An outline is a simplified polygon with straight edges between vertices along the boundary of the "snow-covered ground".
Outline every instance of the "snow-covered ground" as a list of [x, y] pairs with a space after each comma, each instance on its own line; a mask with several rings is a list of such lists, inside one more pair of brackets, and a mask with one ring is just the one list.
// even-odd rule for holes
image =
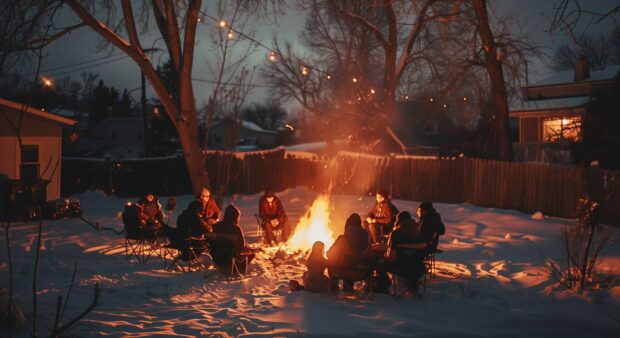
[[[47, 335], [54, 318], [57, 296], [66, 293], [75, 261], [78, 265], [77, 278], [64, 321], [70, 319], [90, 303], [94, 282], [103, 283], [100, 305], [66, 334], [73, 336], [330, 336], [519, 337], [618, 337], [620, 333], [620, 286], [609, 290], [578, 294], [553, 288], [554, 282], [545, 268], [546, 260], [560, 257], [558, 238], [563, 226], [572, 224], [572, 220], [543, 218], [508, 210], [482, 208], [464, 204], [436, 204], [448, 229], [439, 246], [446, 252], [438, 256], [438, 277], [428, 282], [422, 299], [398, 299], [382, 294], [375, 294], [372, 299], [335, 297], [301, 291], [290, 292], [287, 285], [290, 279], [302, 280], [304, 257], [300, 254], [276, 253], [275, 248], [263, 251], [252, 264], [247, 278], [230, 280], [213, 270], [184, 273], [164, 270], [162, 260], [154, 258], [145, 265], [125, 259], [123, 237], [108, 231], [96, 231], [78, 219], [45, 221], [38, 286], [40, 335]], [[11, 239], [17, 299], [27, 309], [32, 309], [31, 290], [37, 223], [23, 223], [12, 226]], [[97, 191], [74, 196], [81, 201], [85, 217], [104, 225], [121, 229], [120, 212], [127, 200], [107, 196]], [[333, 196], [334, 211], [331, 218], [341, 234], [345, 218], [352, 212], [364, 213], [371, 208], [373, 197]], [[242, 210], [242, 226], [250, 243], [257, 242], [255, 216], [259, 195], [227, 197], [225, 204], [232, 201]], [[291, 189], [279, 194], [293, 222], [298, 220], [318, 194], [305, 189]], [[605, 253], [601, 268], [616, 276], [620, 275], [620, 250], [616, 247]], [[0, 248], [0, 287], [8, 288], [8, 271], [6, 245], [3, 238]], [[398, 209], [414, 211], [419, 202], [394, 201]], [[173, 220], [193, 197], [178, 197], [179, 208], [172, 216]], [[17, 336], [27, 336], [31, 330], [28, 326], [17, 332]]]

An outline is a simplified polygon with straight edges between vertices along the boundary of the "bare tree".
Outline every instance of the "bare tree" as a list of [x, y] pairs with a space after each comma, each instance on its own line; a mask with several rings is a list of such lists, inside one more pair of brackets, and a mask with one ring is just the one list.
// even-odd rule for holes
[[[198, 113], [196, 107], [192, 77], [196, 40], [196, 30], [204, 15], [201, 11], [202, 0], [174, 1], [153, 1], [149, 7], [145, 2], [140, 10], [141, 15], [135, 14], [131, 0], [121, 0], [121, 22], [115, 22], [115, 2], [90, 2], [86, 5], [76, 0], [65, 1], [82, 22], [91, 28], [106, 41], [110, 43], [132, 58], [145, 75], [178, 132], [194, 192], [198, 192], [203, 187], [209, 187], [209, 178], [201, 150]], [[178, 102], [173, 101], [169, 90], [163, 83], [141, 43], [137, 23], [148, 10], [153, 16], [167, 53], [177, 74]], [[256, 14], [278, 8], [279, 1], [257, 1], [239, 0], [233, 8], [242, 9]], [[234, 26], [224, 21], [223, 24], [229, 33], [234, 32]], [[101, 20], [94, 16], [100, 13], [107, 16]]]
[[560, 45], [554, 54], [554, 68], [557, 70], [573, 70], [578, 59], [583, 56], [588, 60], [588, 63], [591, 68], [598, 68], [606, 66], [613, 55], [612, 40], [602, 35], [596, 38], [586, 36], [572, 45], [566, 44]]
[[[428, 22], [436, 20], [446, 20], [455, 14], [458, 6], [435, 0], [413, 1], [383, 1], [353, 2], [329, 0], [325, 1], [307, 1], [301, 3], [311, 10], [305, 31], [309, 41], [305, 42], [314, 53], [325, 57], [304, 57], [292, 52], [290, 45], [280, 49], [276, 43], [276, 52], [286, 54], [282, 61], [275, 62], [279, 69], [274, 66], [270, 67], [270, 80], [283, 91], [316, 114], [321, 114], [315, 103], [331, 102], [328, 112], [342, 110], [344, 115], [353, 110], [355, 117], [347, 121], [361, 120], [357, 134], [371, 142], [383, 135], [390, 135], [402, 148], [402, 144], [391, 130], [389, 125], [396, 105], [397, 94], [406, 71], [420, 60], [420, 51], [426, 47], [425, 28]], [[342, 81], [342, 88], [337, 81]]]
[[580, 41], [586, 34], [591, 27], [605, 21], [611, 21], [617, 30], [618, 24], [616, 16], [620, 11], [620, 4], [616, 5], [611, 5], [607, 8], [603, 10], [593, 10], [583, 5], [583, 2], [579, 0], [561, 0], [554, 3], [554, 8], [552, 16], [548, 19], [550, 20], [549, 33], [553, 34], [558, 31], [562, 34], [568, 37], [574, 42]]

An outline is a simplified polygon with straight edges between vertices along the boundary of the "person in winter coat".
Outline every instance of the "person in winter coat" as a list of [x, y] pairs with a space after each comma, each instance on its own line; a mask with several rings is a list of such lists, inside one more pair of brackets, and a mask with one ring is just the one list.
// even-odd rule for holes
[[419, 219], [418, 223], [418, 227], [421, 233], [421, 240], [427, 242], [432, 242], [432, 244], [429, 248], [429, 252], [433, 252], [437, 250], [439, 238], [439, 236], [445, 234], [445, 226], [441, 219], [440, 215], [433, 206], [432, 202], [427, 201], [420, 204], [417, 210], [417, 214]]
[[153, 193], [147, 193], [144, 197], [140, 199], [137, 205], [139, 209], [140, 228], [144, 237], [156, 237], [162, 227], [163, 214], [161, 210], [161, 205]]
[[328, 291], [330, 286], [328, 277], [324, 274], [328, 262], [324, 255], [325, 246], [323, 242], [317, 240], [313, 245], [312, 250], [306, 264], [308, 271], [303, 274], [304, 289], [313, 292], [324, 292]]
[[395, 228], [388, 238], [388, 248], [385, 254], [385, 269], [390, 272], [405, 279], [408, 293], [414, 294], [418, 291], [419, 281], [425, 272], [424, 259], [426, 255], [428, 243], [423, 239], [415, 221], [411, 217], [409, 212], [403, 211], [398, 214], [395, 224]]
[[367, 216], [364, 226], [370, 234], [372, 243], [383, 242], [383, 236], [387, 236], [392, 230], [395, 217], [399, 210], [392, 204], [387, 190], [379, 190], [375, 197], [376, 201], [372, 209]]
[[276, 239], [274, 235], [275, 230], [281, 229], [281, 242], [286, 242], [289, 238], [291, 231], [287, 216], [280, 200], [275, 194], [273, 190], [268, 188], [260, 199], [259, 202], [259, 218], [261, 222], [261, 226], [265, 233], [265, 240], [270, 246]]
[[[217, 267], [224, 271], [231, 270], [232, 260], [245, 250], [245, 241], [243, 233], [239, 225], [240, 219], [240, 213], [239, 209], [232, 205], [228, 205], [225, 210], [223, 220], [213, 225], [213, 232], [206, 234], [209, 244], [210, 251], [213, 261]], [[255, 257], [252, 253], [248, 258], [247, 265]], [[239, 270], [245, 269], [245, 266], [238, 266]]]
[[204, 211], [200, 202], [196, 201], [192, 201], [184, 211], [177, 218], [177, 228], [166, 226], [164, 228], [164, 232], [169, 239], [172, 247], [181, 251], [181, 259], [185, 261], [189, 260], [191, 256], [197, 257], [205, 250], [206, 244], [202, 238], [207, 230], [207, 225], [203, 218]]
[[211, 232], [213, 224], [217, 223], [221, 218], [221, 211], [211, 193], [209, 189], [203, 188], [200, 194], [197, 199], [201, 204], [204, 212], [202, 216], [203, 219], [208, 232]]
[[328, 265], [328, 269], [330, 280], [330, 290], [335, 293], [338, 289], [338, 283], [341, 278], [343, 280], [344, 290], [348, 292], [353, 291], [353, 287], [354, 281], [363, 279], [368, 272], [359, 270], [355, 263], [356, 259], [372, 255], [371, 252], [368, 233], [361, 227], [361, 217], [354, 213], [346, 220], [344, 234], [338, 237], [327, 253]]

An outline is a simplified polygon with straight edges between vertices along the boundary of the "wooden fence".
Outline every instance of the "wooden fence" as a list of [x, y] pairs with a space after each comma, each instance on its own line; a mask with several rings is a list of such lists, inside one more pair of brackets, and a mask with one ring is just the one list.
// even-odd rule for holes
[[620, 172], [609, 171], [596, 168], [585, 168], [537, 163], [518, 163], [466, 158], [438, 159], [422, 159], [406, 156], [391, 156], [387, 157], [373, 156], [351, 153], [340, 153], [330, 164], [332, 191], [349, 194], [366, 194], [385, 188], [391, 191], [393, 198], [397, 199], [451, 203], [469, 203], [480, 206], [519, 210], [525, 212], [541, 211], [544, 215], [573, 218], [579, 199], [587, 196], [598, 201], [608, 198], [601, 211], [605, 219], [618, 225], [620, 220]]
[[[478, 206], [520, 210], [528, 213], [539, 211], [546, 215], [573, 218], [578, 199], [588, 196], [599, 201], [606, 195], [611, 195], [603, 210], [604, 218], [617, 225], [620, 220], [620, 173], [597, 169], [533, 163], [518, 163], [466, 158], [429, 159], [406, 156], [376, 156], [356, 153], [340, 152], [329, 160], [314, 158], [294, 158], [280, 148], [274, 150], [249, 153], [237, 153], [210, 151], [206, 154], [207, 167], [215, 195], [222, 196], [238, 193], [245, 194], [257, 193], [269, 186], [277, 190], [300, 186], [336, 193], [366, 195], [382, 188], [389, 189], [396, 199], [450, 203], [470, 203]], [[148, 191], [161, 195], [191, 194], [191, 187], [182, 156], [154, 159], [116, 161], [95, 159], [63, 159], [62, 191], [65, 196], [91, 189], [96, 189], [121, 196], [138, 196]]]

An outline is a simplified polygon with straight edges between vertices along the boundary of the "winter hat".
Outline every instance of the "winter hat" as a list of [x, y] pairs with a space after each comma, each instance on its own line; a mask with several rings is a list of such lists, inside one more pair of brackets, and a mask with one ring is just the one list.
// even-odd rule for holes
[[357, 228], [361, 227], [361, 218], [359, 214], [355, 213], [354, 213], [350, 215], [346, 221], [345, 226], [345, 232], [347, 228], [355, 227]]
[[409, 212], [405, 211], [401, 211], [396, 217], [395, 225], [400, 225], [407, 221], [412, 219], [411, 215]]
[[264, 192], [265, 197], [275, 197], [275, 193], [273, 189], [272, 188], [268, 188], [266, 189], [265, 190], [265, 194]]
[[381, 196], [385, 199], [389, 199], [389, 191], [388, 193], [387, 189], [381, 189], [377, 191], [377, 194]]
[[426, 212], [426, 213], [430, 213], [435, 212], [432, 202], [428, 201], [425, 201], [420, 204], [418, 208]]

